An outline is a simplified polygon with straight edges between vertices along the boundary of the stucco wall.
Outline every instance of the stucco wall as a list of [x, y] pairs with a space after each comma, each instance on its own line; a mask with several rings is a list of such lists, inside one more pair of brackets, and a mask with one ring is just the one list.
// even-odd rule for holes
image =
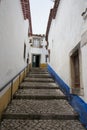
[[[82, 61], [82, 77], [83, 81], [84, 93], [84, 97], [83, 97], [86, 101], [87, 103], [87, 59], [86, 61], [87, 53], [87, 17], [86, 18], [85, 20], [83, 16], [84, 23], [83, 21], [83, 25], [82, 30], [81, 43], [81, 47]], [[87, 13], [86, 11], [86, 17], [87, 15]]]
[[[56, 17], [52, 22], [48, 37], [49, 47], [48, 47], [50, 50], [50, 63], [49, 63], [51, 66], [56, 72], [65, 82], [66, 83], [70, 86], [71, 85], [70, 70], [70, 53], [71, 51], [81, 40], [82, 31], [84, 22], [82, 17], [81, 15], [82, 13], [85, 9], [87, 5], [87, 1], [85, 0], [67, 0], [67, 3], [66, 0], [60, 0], [60, 5], [59, 5]], [[84, 56], [84, 48], [82, 51]], [[85, 84], [87, 84], [86, 82], [82, 81]], [[84, 75], [83, 77], [86, 75], [84, 74], [82, 75]], [[86, 99], [87, 95], [85, 98]]]
[[0, 3], [0, 88], [4, 85], [20, 71], [26, 66], [26, 58], [25, 61], [23, 57], [24, 47], [24, 41], [26, 44], [27, 47], [28, 45], [28, 39], [26, 35], [28, 34], [28, 21], [24, 21], [23, 14], [22, 15], [22, 10], [20, 2], [20, 0], [2, 0]]
[[86, 61], [87, 53], [87, 44], [83, 47], [82, 47], [81, 51], [82, 49], [82, 77], [83, 75], [82, 79], [83, 77], [83, 81], [84, 93], [84, 97], [83, 97], [86, 101], [87, 103], [87, 59]]

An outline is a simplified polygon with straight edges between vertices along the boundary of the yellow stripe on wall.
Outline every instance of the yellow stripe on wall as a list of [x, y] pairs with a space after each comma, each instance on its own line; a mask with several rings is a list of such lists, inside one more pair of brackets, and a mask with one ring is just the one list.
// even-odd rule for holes
[[47, 66], [47, 64], [43, 63], [44, 64], [40, 64], [40, 68], [46, 68]]
[[1, 98], [0, 96], [0, 119], [2, 114], [2, 113], [6, 108], [11, 99], [11, 85], [10, 87], [5, 93]]
[[[13, 96], [18, 89], [21, 82], [22, 82], [26, 75], [28, 71], [28, 67], [27, 70], [26, 68], [24, 73], [23, 71], [20, 75], [20, 76], [17, 77], [15, 81], [14, 79], [12, 86], [11, 87], [11, 84], [8, 89], [0, 98], [0, 120], [3, 112], [4, 111], [11, 100], [12, 97], [11, 96]], [[10, 88], [12, 87], [12, 89]], [[12, 90], [12, 92], [10, 91]], [[11, 94], [12, 94], [13, 95], [11, 95]]]

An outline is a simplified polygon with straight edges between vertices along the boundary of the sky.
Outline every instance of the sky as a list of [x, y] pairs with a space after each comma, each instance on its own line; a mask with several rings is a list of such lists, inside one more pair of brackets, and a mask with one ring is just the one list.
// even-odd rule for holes
[[30, 0], [30, 6], [31, 12], [32, 26], [33, 34], [45, 34], [46, 33], [46, 29], [49, 15], [50, 10], [53, 6], [53, 4], [52, 0]]

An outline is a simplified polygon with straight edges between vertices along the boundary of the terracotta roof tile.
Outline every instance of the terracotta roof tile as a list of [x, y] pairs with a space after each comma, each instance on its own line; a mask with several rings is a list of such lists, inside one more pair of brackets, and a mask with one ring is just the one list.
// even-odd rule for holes
[[54, 19], [55, 19], [57, 12], [60, 1], [61, 0], [55, 0], [54, 5], [54, 6], [50, 11], [50, 12], [47, 25], [46, 34], [46, 39], [48, 42], [48, 36], [51, 24], [53, 18]]
[[29, 28], [30, 26], [29, 35], [33, 34], [32, 33], [32, 25], [31, 18], [30, 5], [29, 0], [20, 0], [21, 2], [22, 9], [24, 18], [25, 20], [28, 19], [29, 21]]

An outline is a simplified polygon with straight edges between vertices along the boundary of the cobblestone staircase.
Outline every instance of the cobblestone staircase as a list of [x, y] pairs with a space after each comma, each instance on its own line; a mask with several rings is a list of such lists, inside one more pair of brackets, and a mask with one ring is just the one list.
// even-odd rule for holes
[[67, 101], [67, 97], [60, 91], [59, 87], [55, 82], [51, 76], [47, 71], [46, 69], [42, 69], [38, 68], [39, 69], [32, 69], [31, 71], [24, 80], [25, 81], [21, 83], [20, 88], [16, 93], [13, 98], [12, 102], [11, 102], [6, 110], [3, 115], [3, 119], [1, 123], [1, 130], [83, 130], [85, 129], [80, 123], [78, 120], [78, 116], [73, 109], [68, 103]]

